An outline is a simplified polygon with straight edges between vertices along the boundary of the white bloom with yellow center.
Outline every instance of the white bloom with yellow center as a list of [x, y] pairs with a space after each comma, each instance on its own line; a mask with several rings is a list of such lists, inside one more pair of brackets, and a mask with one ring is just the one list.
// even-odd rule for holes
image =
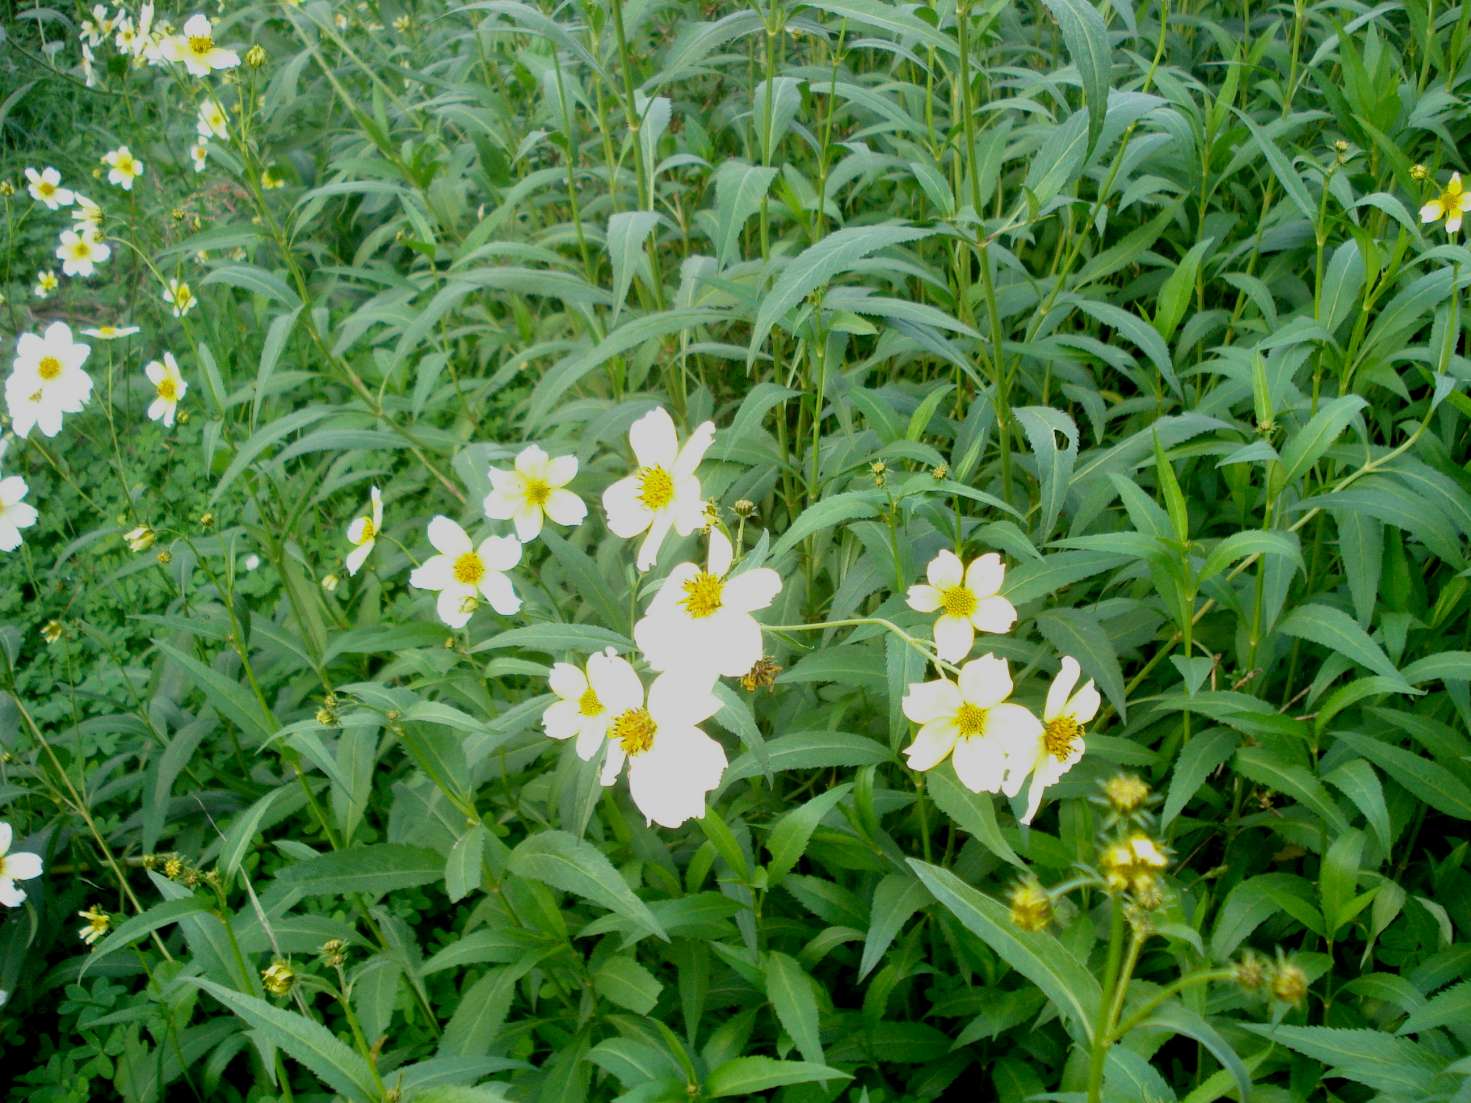
[[212, 98], [206, 98], [199, 107], [197, 133], [202, 140], [212, 137], [223, 139], [228, 138], [227, 117], [222, 106]]
[[1453, 235], [1460, 229], [1464, 213], [1471, 211], [1471, 192], [1466, 191], [1459, 172], [1454, 172], [1445, 189], [1441, 194], [1427, 202], [1419, 211], [1423, 223], [1431, 223], [1444, 219], [1446, 232]]
[[711, 529], [705, 567], [686, 562], [675, 566], [650, 605], [647, 614], [634, 626], [634, 639], [654, 670], [737, 677], [749, 672], [763, 654], [760, 626], [751, 614], [770, 605], [782, 587], [778, 572], [764, 566], [732, 575], [733, 548], [729, 539], [719, 528]]
[[34, 168], [28, 167], [24, 171], [28, 182], [28, 190], [33, 199], [53, 211], [72, 204], [76, 195], [72, 190], [62, 187], [59, 171], [53, 167], [48, 167], [38, 173]]
[[182, 62], [190, 74], [199, 77], [208, 77], [212, 71], [237, 67], [240, 62], [239, 55], [234, 51], [217, 46], [213, 37], [213, 30], [209, 20], [204, 14], [195, 14], [184, 23], [183, 34], [169, 37], [163, 45], [163, 55], [168, 61]]
[[60, 243], [55, 254], [62, 262], [63, 275], [78, 277], [89, 277], [94, 274], [96, 265], [104, 262], [110, 257], [111, 249], [105, 242], [88, 230], [81, 231], [67, 230], [60, 235]]
[[956, 683], [945, 679], [910, 685], [901, 705], [906, 716], [920, 727], [912, 744], [903, 751], [912, 770], [928, 771], [950, 757], [959, 780], [973, 792], [1004, 792], [1009, 798], [1017, 794], [1026, 777], [1026, 752], [1042, 734], [1041, 722], [1025, 707], [1008, 702], [1013, 686], [1006, 660], [990, 653], [962, 665]]
[[90, 347], [74, 341], [69, 325], [55, 321], [42, 335], [24, 334], [19, 339], [12, 372], [6, 382], [6, 398], [14, 433], [25, 438], [34, 425], [46, 436], [53, 437], [60, 431], [64, 414], [79, 412], [90, 397], [92, 381], [82, 367], [90, 353]]
[[1022, 824], [1029, 824], [1038, 810], [1044, 791], [1059, 781], [1084, 754], [1084, 726], [1096, 718], [1102, 699], [1092, 679], [1074, 691], [1081, 674], [1080, 666], [1071, 656], [1063, 656], [1060, 670], [1050, 686], [1043, 709], [1041, 734], [1031, 750], [1025, 769], [1032, 775], [1026, 813], [1021, 819]]
[[26, 852], [10, 852], [13, 836], [11, 825], [0, 821], [0, 904], [9, 907], [19, 907], [28, 895], [16, 885], [16, 881], [29, 880], [40, 876], [43, 871], [43, 862], [37, 854]]
[[141, 331], [138, 326], [116, 326], [109, 324], [104, 324], [94, 328], [86, 328], [82, 330], [82, 334], [103, 340], [116, 340], [136, 334]]
[[410, 586], [438, 591], [437, 612], [442, 622], [453, 628], [462, 628], [467, 622], [483, 597], [498, 614], [511, 615], [520, 610], [521, 602], [504, 572], [517, 564], [521, 557], [521, 544], [510, 536], [491, 536], [475, 547], [463, 528], [446, 516], [438, 515], [428, 525], [428, 538], [438, 553], [413, 571], [410, 577]]
[[707, 683], [667, 674], [655, 678], [646, 695], [641, 680], [626, 661], [617, 659], [589, 665], [589, 684], [609, 718], [606, 730], [607, 744], [600, 777], [603, 786], [611, 785], [627, 765], [629, 788], [633, 801], [649, 822], [672, 828], [704, 815], [706, 795], [718, 785], [728, 762], [724, 749], [697, 726], [720, 708]]
[[352, 521], [347, 530], [347, 539], [355, 546], [346, 558], [346, 565], [350, 575], [355, 576], [373, 549], [382, 526], [383, 512], [381, 492], [377, 486], [372, 486], [370, 492], [370, 509], [368, 514], [359, 516]]
[[957, 555], [947, 549], [940, 552], [929, 564], [927, 570], [928, 584], [911, 585], [907, 597], [908, 606], [920, 612], [940, 612], [933, 629], [937, 653], [942, 660], [956, 663], [970, 653], [976, 632], [1006, 633], [1017, 619], [1016, 610], [1008, 600], [999, 596], [1005, 570], [999, 555], [991, 552], [974, 560], [966, 569]]
[[175, 357], [171, 352], [164, 352], [162, 361], [151, 361], [145, 367], [145, 375], [154, 389], [155, 396], [147, 411], [149, 420], [160, 421], [168, 428], [175, 424], [177, 406], [189, 387], [183, 379]]
[[120, 52], [130, 57], [135, 53], [139, 41], [136, 29], [130, 17], [124, 15], [118, 20], [114, 41], [116, 49]]
[[576, 752], [584, 761], [593, 759], [602, 745], [614, 718], [599, 695], [593, 681], [607, 686], [620, 678], [626, 685], [628, 677], [637, 678], [627, 661], [617, 656], [611, 647], [590, 657], [585, 670], [569, 663], [561, 662], [554, 665], [549, 675], [549, 687], [558, 699], [543, 712], [542, 725], [547, 736], [560, 741], [576, 737]]
[[108, 15], [106, 7], [100, 3], [92, 7], [92, 19], [83, 21], [81, 25], [81, 37], [88, 44], [94, 47], [100, 45], [103, 40], [114, 31], [115, 21]]
[[36, 284], [32, 290], [38, 299], [46, 299], [59, 285], [59, 278], [53, 270], [38, 272]]
[[586, 505], [579, 496], [565, 488], [578, 473], [578, 459], [571, 455], [552, 457], [537, 445], [530, 445], [517, 455], [512, 470], [490, 469], [488, 473], [492, 489], [483, 502], [483, 509], [488, 519], [513, 521], [519, 540], [529, 542], [540, 534], [545, 517], [562, 526], [578, 526], [587, 515]]
[[70, 213], [75, 228], [80, 232], [84, 230], [100, 231], [103, 220], [103, 212], [99, 205], [80, 193], [74, 193], [75, 205]]
[[698, 426], [681, 448], [670, 414], [659, 406], [633, 423], [628, 436], [639, 466], [633, 474], [609, 486], [602, 497], [610, 530], [625, 540], [647, 532], [638, 552], [637, 567], [642, 571], [654, 566], [661, 545], [671, 528], [685, 536], [704, 526], [704, 507], [696, 468], [714, 439], [715, 427], [709, 420]]
[[162, 295], [163, 301], [172, 308], [172, 315], [177, 318], [187, 314], [196, 304], [197, 300], [186, 281], [178, 279], [170, 279]]
[[144, 173], [144, 164], [132, 154], [127, 145], [123, 145], [104, 154], [100, 161], [109, 168], [108, 177], [109, 182], [131, 192], [134, 181]]
[[21, 529], [33, 526], [39, 517], [34, 507], [23, 501], [29, 487], [21, 476], [11, 476], [0, 479], [0, 551], [8, 552], [13, 551], [22, 543]]
[[189, 148], [194, 171], [199, 174], [206, 170], [208, 153], [208, 142], [201, 140]]

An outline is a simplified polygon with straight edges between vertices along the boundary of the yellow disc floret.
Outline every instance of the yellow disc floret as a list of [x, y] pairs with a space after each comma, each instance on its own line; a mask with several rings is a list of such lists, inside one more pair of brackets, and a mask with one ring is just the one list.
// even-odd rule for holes
[[610, 732], [610, 738], [618, 742], [627, 754], [636, 755], [649, 750], [653, 742], [657, 726], [652, 716], [646, 708], [641, 707], [624, 711], [615, 719]]

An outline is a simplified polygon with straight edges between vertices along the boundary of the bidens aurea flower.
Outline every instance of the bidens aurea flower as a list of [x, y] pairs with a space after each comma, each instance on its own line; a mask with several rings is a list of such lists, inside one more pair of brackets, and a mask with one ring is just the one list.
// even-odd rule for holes
[[625, 660], [617, 659], [594, 669], [593, 688], [609, 717], [606, 752], [601, 772], [602, 785], [611, 785], [627, 763], [630, 796], [649, 822], [672, 828], [704, 815], [706, 795], [717, 787], [728, 762], [723, 747], [697, 727], [721, 707], [707, 686], [670, 673], [655, 678], [646, 695], [639, 677]]
[[108, 181], [126, 190], [131, 191], [134, 181], [144, 173], [144, 164], [133, 155], [127, 146], [123, 145], [103, 155], [101, 162], [109, 168]]
[[10, 852], [13, 835], [11, 824], [0, 822], [0, 904], [9, 907], [18, 907], [25, 901], [27, 894], [16, 885], [17, 881], [33, 879], [40, 876], [43, 871], [43, 862], [37, 854], [26, 852]]
[[1438, 196], [1427, 202], [1419, 211], [1423, 223], [1431, 223], [1444, 219], [1447, 233], [1455, 234], [1461, 227], [1463, 214], [1471, 210], [1471, 192], [1465, 191], [1459, 171], [1451, 175], [1445, 190]]
[[1018, 793], [1026, 775], [1022, 760], [1026, 749], [1040, 737], [1043, 728], [1035, 716], [1024, 707], [1007, 701], [1014, 689], [1006, 660], [989, 653], [962, 666], [956, 683], [943, 679], [910, 685], [901, 705], [906, 716], [920, 727], [913, 742], [904, 752], [912, 770], [928, 771], [950, 757], [959, 780], [972, 792], [1004, 792], [1008, 798]]
[[33, 199], [42, 204], [52, 211], [73, 204], [75, 193], [71, 190], [60, 186], [60, 175], [58, 170], [49, 166], [39, 173], [34, 168], [26, 167], [25, 172], [28, 182], [28, 190]]
[[637, 556], [637, 569], [646, 571], [655, 563], [660, 547], [671, 528], [685, 536], [704, 526], [704, 504], [695, 470], [713, 441], [715, 430], [710, 420], [699, 425], [681, 448], [671, 416], [660, 406], [632, 423], [628, 436], [639, 466], [633, 474], [613, 484], [604, 492], [603, 501], [610, 531], [625, 540], [646, 533]]
[[634, 639], [654, 670], [737, 677], [749, 672], [763, 654], [761, 632], [752, 612], [768, 607], [782, 587], [778, 572], [764, 566], [732, 575], [733, 548], [728, 537], [718, 528], [711, 528], [706, 566], [686, 562], [675, 566], [650, 605], [647, 615], [635, 624]]
[[33, 289], [35, 296], [40, 299], [46, 299], [59, 285], [59, 279], [54, 271], [48, 270], [38, 273], [36, 283]]
[[154, 389], [155, 397], [146, 414], [150, 420], [161, 421], [167, 427], [174, 426], [178, 402], [187, 391], [187, 383], [183, 380], [176, 360], [171, 352], [165, 352], [162, 361], [151, 361], [145, 367], [145, 375]]
[[228, 138], [226, 114], [220, 104], [213, 99], [207, 98], [200, 104], [197, 126], [197, 134], [202, 140], [211, 137], [222, 139]]
[[170, 279], [163, 293], [163, 301], [172, 308], [172, 315], [177, 318], [187, 314], [195, 305], [197, 301], [188, 284], [180, 279]]
[[463, 628], [483, 597], [496, 612], [509, 616], [520, 610], [521, 602], [504, 572], [517, 564], [521, 557], [521, 544], [512, 537], [492, 536], [475, 546], [462, 528], [448, 517], [439, 514], [428, 525], [428, 538], [438, 553], [411, 572], [410, 585], [417, 588], [439, 591], [436, 608], [441, 621], [452, 628]]
[[12, 372], [6, 383], [6, 399], [15, 434], [26, 437], [34, 425], [46, 436], [53, 437], [60, 431], [64, 414], [79, 412], [90, 397], [92, 381], [82, 367], [90, 353], [90, 348], [73, 340], [70, 328], [65, 323], [55, 322], [46, 329], [43, 335], [25, 334], [20, 337]]
[[1061, 659], [1061, 669], [1050, 686], [1043, 709], [1041, 734], [1032, 751], [1030, 763], [1026, 764], [1032, 775], [1026, 811], [1020, 822], [1029, 825], [1038, 809], [1045, 790], [1059, 781], [1084, 754], [1084, 726], [1096, 717], [1101, 703], [1100, 693], [1091, 679], [1075, 691], [1081, 672], [1078, 662], [1068, 655]]
[[540, 535], [545, 517], [562, 526], [578, 526], [586, 516], [587, 507], [580, 497], [566, 488], [578, 472], [578, 459], [570, 455], [552, 457], [537, 445], [530, 445], [517, 455], [512, 470], [490, 469], [488, 473], [492, 489], [482, 502], [486, 518], [497, 520], [511, 520], [521, 541], [528, 542]]
[[908, 606], [920, 612], [941, 612], [932, 629], [937, 653], [942, 660], [956, 663], [968, 655], [973, 645], [976, 631], [1002, 633], [1008, 632], [1017, 619], [1016, 610], [1008, 600], [999, 596], [1005, 570], [999, 555], [991, 552], [974, 560], [965, 568], [959, 557], [947, 549], [938, 553], [927, 567], [928, 584], [911, 585], [907, 597]]
[[240, 62], [239, 55], [234, 51], [225, 49], [215, 44], [211, 23], [204, 14], [195, 14], [185, 22], [182, 35], [172, 36], [165, 41], [162, 50], [163, 56], [170, 61], [183, 63], [190, 74], [199, 77], [209, 76], [212, 71], [236, 67]]
[[347, 538], [355, 547], [346, 558], [346, 565], [350, 575], [355, 576], [375, 546], [377, 536], [382, 527], [383, 509], [381, 493], [377, 486], [372, 486], [370, 492], [370, 513], [354, 518], [347, 530]]
[[62, 261], [63, 274], [69, 276], [89, 277], [95, 272], [95, 265], [105, 262], [110, 256], [111, 248], [89, 230], [79, 232], [67, 230], [60, 235], [60, 243], [54, 255]]
[[124, 338], [140, 332], [140, 326], [115, 326], [111, 324], [103, 324], [94, 328], [86, 328], [82, 330], [82, 334], [103, 340], [114, 340]]
[[576, 736], [575, 750], [579, 757], [586, 761], [595, 757], [614, 719], [604, 702], [604, 696], [616, 692], [620, 678], [625, 684], [629, 674], [636, 678], [629, 663], [609, 648], [590, 657], [585, 670], [566, 662], [555, 663], [549, 675], [549, 687], [558, 699], [543, 712], [542, 725], [547, 736], [561, 741]]
[[35, 508], [23, 500], [29, 490], [26, 482], [21, 476], [10, 476], [0, 479], [0, 551], [9, 552], [15, 550], [23, 541], [19, 530], [33, 526], [39, 517]]

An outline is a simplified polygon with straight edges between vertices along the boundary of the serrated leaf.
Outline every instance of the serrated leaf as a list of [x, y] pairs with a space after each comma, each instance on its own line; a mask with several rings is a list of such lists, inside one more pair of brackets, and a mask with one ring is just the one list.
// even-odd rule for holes
[[510, 853], [509, 868], [512, 873], [544, 882], [554, 888], [579, 896], [618, 914], [648, 932], [667, 941], [665, 930], [645, 904], [635, 895], [602, 852], [591, 844], [577, 839], [565, 831], [538, 832], [524, 840]]

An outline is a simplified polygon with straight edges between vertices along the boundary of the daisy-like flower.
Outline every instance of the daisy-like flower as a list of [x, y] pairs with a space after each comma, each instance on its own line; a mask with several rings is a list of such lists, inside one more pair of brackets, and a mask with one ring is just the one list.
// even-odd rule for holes
[[101, 44], [104, 39], [112, 33], [115, 26], [115, 20], [108, 15], [106, 7], [100, 3], [92, 7], [92, 19], [83, 21], [81, 25], [81, 36], [88, 45], [95, 47]]
[[55, 254], [62, 262], [63, 275], [89, 278], [94, 273], [96, 265], [104, 262], [110, 257], [111, 249], [106, 243], [86, 229], [81, 232], [66, 229], [60, 236], [60, 243]]
[[157, 36], [153, 27], [154, 13], [154, 4], [150, 2], [141, 6], [134, 40], [131, 51], [133, 57], [136, 61], [149, 57], [150, 53], [157, 51]]
[[728, 537], [719, 528], [711, 528], [706, 566], [686, 562], [674, 567], [643, 618], [634, 627], [634, 638], [654, 670], [700, 673], [739, 677], [750, 671], [763, 654], [760, 627], [752, 613], [769, 605], [782, 587], [778, 572], [764, 566], [731, 576], [734, 550]]
[[1451, 176], [1445, 190], [1438, 196], [1427, 202], [1419, 211], [1423, 223], [1429, 224], [1444, 219], [1447, 234], [1455, 234], [1461, 227], [1463, 214], [1471, 210], [1471, 193], [1464, 189], [1460, 173], [1455, 171]]
[[10, 852], [13, 835], [11, 824], [0, 822], [0, 904], [9, 907], [19, 907], [28, 896], [15, 882], [39, 877], [43, 871], [43, 862], [37, 854], [26, 852]]
[[103, 324], [94, 328], [86, 328], [82, 330], [82, 334], [102, 340], [115, 340], [127, 337], [140, 332], [140, 326], [116, 326], [109, 324]]
[[156, 394], [146, 413], [150, 420], [161, 421], [167, 427], [173, 427], [178, 403], [187, 390], [187, 384], [182, 377], [176, 360], [171, 352], [164, 352], [162, 361], [151, 361], [144, 367], [145, 374]]
[[1081, 672], [1078, 662], [1068, 655], [1061, 659], [1061, 669], [1050, 686], [1043, 709], [1041, 735], [1031, 752], [1031, 762], [1024, 765], [1032, 774], [1027, 810], [1020, 822], [1029, 825], [1038, 810], [1045, 790], [1058, 782], [1084, 754], [1084, 726], [1096, 717], [1101, 703], [1100, 693], [1091, 679], [1075, 691]]
[[976, 631], [1003, 633], [1009, 631], [1017, 617], [1016, 610], [1008, 600], [999, 596], [1005, 569], [998, 554], [990, 553], [973, 560], [967, 569], [955, 554], [947, 549], [940, 552], [929, 564], [927, 570], [928, 584], [911, 585], [907, 595], [907, 605], [920, 612], [941, 612], [932, 629], [938, 655], [944, 661], [957, 662], [970, 653]]
[[61, 186], [61, 178], [58, 170], [53, 167], [48, 167], [38, 173], [34, 168], [28, 167], [25, 170], [29, 193], [35, 201], [44, 205], [52, 211], [71, 205], [75, 197], [74, 191]]
[[39, 299], [45, 299], [59, 287], [59, 278], [53, 270], [47, 270], [38, 273], [36, 283], [33, 289], [34, 296]]
[[55, 321], [42, 335], [24, 334], [19, 339], [12, 372], [6, 383], [7, 404], [16, 436], [25, 437], [33, 426], [38, 426], [45, 436], [54, 437], [60, 430], [64, 414], [80, 412], [90, 396], [92, 381], [82, 367], [90, 353], [90, 347], [74, 341], [69, 325]]
[[704, 504], [695, 470], [714, 439], [713, 421], [700, 424], [681, 448], [671, 417], [661, 406], [633, 422], [628, 435], [639, 466], [636, 472], [606, 488], [603, 498], [609, 529], [625, 540], [646, 533], [637, 556], [638, 570], [647, 570], [655, 564], [660, 547], [671, 528], [685, 536], [704, 526]]
[[78, 931], [78, 937], [89, 946], [93, 945], [109, 931], [111, 924], [111, 918], [108, 914], [94, 906], [76, 914], [85, 920], [87, 924]]
[[197, 133], [202, 140], [212, 137], [223, 139], [228, 137], [226, 112], [215, 99], [208, 97], [200, 105], [198, 114]]
[[104, 154], [100, 161], [109, 168], [108, 177], [109, 182], [131, 192], [134, 181], [144, 173], [144, 164], [132, 154], [127, 145], [123, 145]]
[[949, 757], [960, 781], [973, 792], [1004, 792], [1007, 797], [1016, 796], [1025, 778], [1024, 752], [1041, 736], [1042, 725], [1028, 709], [1009, 701], [1013, 686], [1006, 660], [989, 653], [962, 666], [956, 683], [945, 679], [910, 685], [901, 705], [906, 716], [920, 727], [912, 744], [903, 751], [912, 770], [929, 771]]
[[30, 527], [36, 523], [38, 514], [35, 508], [23, 500], [29, 490], [27, 484], [21, 476], [11, 476], [0, 479], [0, 551], [9, 552], [19, 547], [22, 542], [21, 529]]
[[606, 686], [633, 673], [627, 661], [617, 656], [611, 647], [603, 652], [590, 657], [585, 670], [565, 661], [554, 665], [549, 676], [549, 687], [558, 699], [544, 711], [541, 723], [549, 738], [560, 740], [576, 737], [576, 753], [584, 760], [591, 760], [597, 753], [614, 718], [598, 694], [594, 680]]
[[607, 746], [601, 772], [602, 785], [612, 785], [626, 764], [632, 800], [649, 822], [672, 828], [704, 814], [706, 795], [717, 786], [728, 762], [723, 747], [696, 726], [718, 711], [719, 704], [707, 686], [676, 675], [661, 675], [653, 681], [646, 696], [641, 680], [624, 659], [589, 662], [589, 684], [607, 716]]
[[492, 489], [482, 503], [488, 519], [513, 521], [518, 539], [528, 543], [540, 534], [545, 517], [562, 526], [578, 526], [587, 515], [586, 505], [578, 495], [564, 487], [578, 474], [578, 460], [572, 455], [552, 457], [534, 443], [517, 454], [511, 470], [492, 468], [488, 473]]
[[240, 62], [239, 54], [215, 45], [211, 23], [204, 14], [195, 14], [185, 22], [182, 35], [176, 35], [166, 39], [162, 49], [163, 55], [168, 61], [182, 62], [190, 74], [199, 77], [208, 77], [212, 71], [237, 67]]
[[177, 318], [187, 314], [198, 302], [186, 281], [170, 278], [162, 296], [164, 302], [171, 307], [173, 316]]
[[156, 532], [148, 524], [140, 524], [123, 535], [130, 550], [135, 553], [140, 553], [149, 549], [154, 543], [156, 539]]
[[347, 528], [347, 538], [355, 546], [346, 558], [346, 565], [350, 575], [355, 576], [373, 549], [382, 526], [383, 510], [381, 492], [377, 486], [372, 486], [370, 492], [370, 512], [354, 519]]
[[511, 536], [492, 536], [475, 546], [463, 528], [446, 516], [438, 515], [428, 524], [429, 541], [439, 554], [431, 557], [412, 572], [409, 584], [413, 587], [438, 591], [437, 612], [442, 622], [453, 628], [462, 628], [467, 622], [483, 597], [498, 614], [511, 615], [520, 610], [521, 602], [505, 572], [521, 560], [521, 544]]
[[114, 41], [116, 49], [121, 53], [131, 57], [135, 53], [139, 41], [136, 29], [130, 17], [123, 15], [118, 22]]
[[206, 170], [208, 153], [208, 142], [201, 140], [189, 148], [194, 171], [199, 174]]

